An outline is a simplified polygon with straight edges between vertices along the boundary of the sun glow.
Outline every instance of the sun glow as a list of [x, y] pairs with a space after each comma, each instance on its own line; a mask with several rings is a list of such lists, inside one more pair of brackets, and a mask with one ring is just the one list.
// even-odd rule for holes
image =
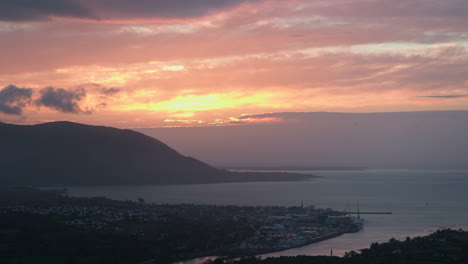
[[171, 117], [186, 118], [192, 117], [196, 115], [195, 114], [190, 112], [186, 112], [188, 113], [182, 113], [172, 114]]
[[165, 66], [164, 65], [163, 70], [168, 71], [181, 71], [185, 69], [185, 66]]

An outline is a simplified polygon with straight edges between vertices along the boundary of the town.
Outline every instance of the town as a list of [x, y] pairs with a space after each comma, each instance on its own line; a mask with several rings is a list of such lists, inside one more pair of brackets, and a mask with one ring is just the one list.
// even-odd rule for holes
[[[22, 189], [8, 192], [1, 192], [3, 196], [16, 197], [12, 199], [0, 199], [0, 215], [29, 216], [39, 216], [51, 218], [63, 225], [89, 234], [93, 232], [128, 236], [145, 237], [152, 237], [160, 240], [166, 238], [173, 240], [175, 250], [178, 259], [194, 257], [212, 254], [233, 255], [253, 255], [296, 247], [335, 237], [348, 232], [358, 232], [363, 226], [363, 221], [358, 217], [349, 216], [342, 212], [335, 211], [329, 208], [323, 209], [312, 206], [305, 207], [302, 202], [296, 206], [289, 207], [277, 206], [239, 206], [217, 205], [198, 205], [186, 204], [176, 205], [147, 203], [141, 197], [135, 201], [117, 201], [105, 198], [80, 198], [67, 196], [65, 190], [47, 190]], [[200, 229], [201, 237], [197, 240], [204, 240], [203, 243], [193, 241], [182, 244], [174, 239], [185, 236], [181, 232], [191, 226], [198, 226], [188, 233], [196, 234], [196, 229]], [[197, 248], [191, 243], [199, 243], [203, 246]]]

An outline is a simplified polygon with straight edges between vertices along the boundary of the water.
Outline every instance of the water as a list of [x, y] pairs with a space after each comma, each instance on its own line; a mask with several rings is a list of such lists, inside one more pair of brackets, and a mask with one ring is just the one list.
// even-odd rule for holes
[[242, 183], [198, 185], [164, 186], [141, 186], [123, 187], [119, 186], [79, 187], [69, 187], [70, 195], [88, 197], [103, 196], [114, 199], [125, 200], [135, 200], [143, 197], [147, 202], [177, 204], [181, 203], [230, 205], [300, 205], [301, 199], [305, 206], [312, 205], [323, 208], [344, 209], [348, 200], [353, 205], [359, 200], [361, 211], [392, 211], [393, 215], [363, 215], [366, 221], [364, 229], [357, 233], [349, 234], [303, 247], [264, 255], [265, 256], [296, 255], [329, 255], [332, 248], [335, 255], [342, 255], [347, 251], [369, 247], [372, 242], [383, 242], [393, 237], [399, 239], [428, 234], [440, 228], [465, 228], [468, 224], [468, 171], [375, 171], [315, 171], [310, 173], [326, 177], [303, 182]]

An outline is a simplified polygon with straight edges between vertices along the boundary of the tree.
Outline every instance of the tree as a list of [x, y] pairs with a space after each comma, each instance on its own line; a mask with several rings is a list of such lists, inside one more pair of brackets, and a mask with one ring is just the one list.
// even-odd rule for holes
[[359, 255], [360, 254], [353, 250], [349, 252], [346, 252], [344, 256], [346, 258], [350, 258], [355, 257]]

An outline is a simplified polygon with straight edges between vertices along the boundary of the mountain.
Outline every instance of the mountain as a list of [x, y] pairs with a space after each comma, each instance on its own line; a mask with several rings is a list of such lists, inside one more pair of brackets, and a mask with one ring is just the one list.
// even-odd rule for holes
[[253, 181], [269, 181], [302, 180], [312, 177], [304, 175], [281, 173], [262, 174], [256, 173], [237, 173], [217, 169], [191, 157], [185, 157], [157, 139], [142, 134], [131, 130], [125, 130], [108, 127], [86, 125], [69, 122], [53, 122], [35, 125], [16, 125], [0, 123], [0, 184], [29, 185], [71, 184], [84, 185], [91, 185], [110, 184], [114, 185], [129, 184], [184, 184]]

